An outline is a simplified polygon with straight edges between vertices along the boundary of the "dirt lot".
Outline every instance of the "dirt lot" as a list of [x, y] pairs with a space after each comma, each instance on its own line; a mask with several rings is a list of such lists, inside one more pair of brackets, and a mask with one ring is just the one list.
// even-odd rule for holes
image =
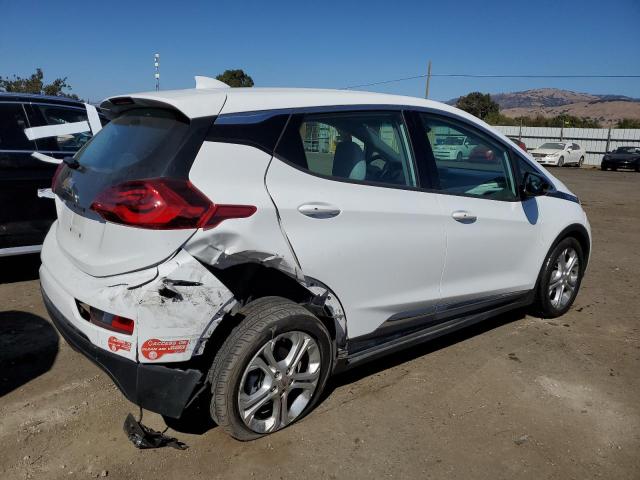
[[[0, 262], [0, 478], [90, 478], [98, 476], [121, 479], [178, 478], [447, 478], [640, 478], [640, 243], [640, 174], [564, 168], [553, 170], [582, 198], [594, 230], [594, 248], [590, 268], [574, 307], [563, 317], [550, 322], [518, 313], [505, 316], [400, 355], [396, 355], [336, 378], [320, 406], [302, 422], [272, 436], [252, 443], [237, 443], [216, 427], [199, 436], [172, 432], [191, 447], [185, 452], [169, 449], [138, 451], [126, 439], [121, 426], [127, 413], [136, 411], [99, 369], [71, 350], [52, 328], [40, 298], [37, 276], [38, 258]], [[160, 416], [145, 413], [145, 423], [158, 430], [164, 426]]]

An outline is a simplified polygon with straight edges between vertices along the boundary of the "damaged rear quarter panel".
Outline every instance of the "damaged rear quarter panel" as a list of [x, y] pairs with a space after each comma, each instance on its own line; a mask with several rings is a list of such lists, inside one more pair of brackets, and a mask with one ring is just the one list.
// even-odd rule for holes
[[141, 363], [170, 362], [177, 362], [189, 360], [195, 352], [201, 353], [201, 347], [224, 314], [230, 310], [235, 303], [231, 292], [200, 263], [184, 250], [180, 250], [174, 258], [158, 266], [158, 277], [152, 282], [139, 288], [139, 292], [133, 291], [137, 302], [138, 344], [138, 358]]
[[222, 268], [240, 263], [257, 262], [276, 268], [300, 280], [303, 280], [302, 272], [280, 227], [276, 209], [264, 185], [264, 176], [271, 159], [270, 155], [256, 148], [244, 145], [205, 141], [193, 165], [189, 175], [192, 183], [215, 203], [252, 205], [257, 208], [256, 213], [247, 218], [226, 220], [211, 229], [198, 231], [184, 246], [187, 251], [206, 265]]
[[[93, 277], [77, 268], [58, 247], [53, 228], [45, 241], [42, 252], [43, 266], [41, 270], [41, 280], [42, 286], [68, 320], [94, 344], [115, 354], [144, 363], [162, 363], [187, 361], [213, 330], [216, 323], [235, 303], [231, 292], [197, 260], [182, 249], [172, 258], [155, 267], [136, 272], [108, 277]], [[92, 324], [81, 317], [75, 303], [76, 299], [105, 312], [133, 319], [136, 327], [132, 335], [119, 334]]]

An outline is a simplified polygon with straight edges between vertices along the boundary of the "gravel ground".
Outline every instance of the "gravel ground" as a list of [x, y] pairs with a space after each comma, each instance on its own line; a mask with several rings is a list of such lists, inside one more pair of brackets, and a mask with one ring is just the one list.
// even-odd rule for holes
[[[0, 444], [0, 479], [46, 478], [53, 479], [109, 477], [118, 479], [179, 478], [389, 478], [595, 478], [640, 478], [640, 301], [637, 294], [640, 276], [640, 174], [564, 168], [553, 171], [580, 196], [590, 217], [594, 236], [593, 256], [582, 289], [571, 311], [550, 322], [519, 313], [503, 316], [412, 350], [386, 358], [335, 379], [322, 403], [305, 420], [275, 435], [249, 443], [236, 442], [215, 427], [200, 435], [170, 432], [191, 447], [185, 451], [169, 449], [138, 451], [127, 441], [121, 427], [127, 412], [137, 412], [100, 370], [70, 348], [53, 330], [41, 300], [37, 278], [38, 258], [24, 258], [0, 262]], [[143, 421], [156, 430], [165, 427], [159, 415], [146, 413]]]

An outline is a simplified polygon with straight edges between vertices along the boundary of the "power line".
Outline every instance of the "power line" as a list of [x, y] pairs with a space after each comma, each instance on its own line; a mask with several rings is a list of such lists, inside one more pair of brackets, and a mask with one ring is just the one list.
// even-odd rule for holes
[[[431, 77], [446, 77], [469, 78], [559, 78], [557, 79], [566, 78], [576, 79], [579, 78], [640, 78], [640, 75], [537, 75], [533, 74], [529, 75], [518, 75], [486, 74], [431, 74]], [[343, 87], [345, 89], [351, 89], [386, 84], [410, 80], [424, 78], [428, 76], [425, 74], [395, 79]]]

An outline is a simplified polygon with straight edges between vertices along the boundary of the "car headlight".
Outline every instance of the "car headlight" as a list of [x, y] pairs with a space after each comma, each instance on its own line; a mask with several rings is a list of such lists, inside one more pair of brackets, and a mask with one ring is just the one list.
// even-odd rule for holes
[[550, 158], [554, 158], [559, 157], [559, 153], [554, 153], [552, 154], [548, 154], [547, 157]]

